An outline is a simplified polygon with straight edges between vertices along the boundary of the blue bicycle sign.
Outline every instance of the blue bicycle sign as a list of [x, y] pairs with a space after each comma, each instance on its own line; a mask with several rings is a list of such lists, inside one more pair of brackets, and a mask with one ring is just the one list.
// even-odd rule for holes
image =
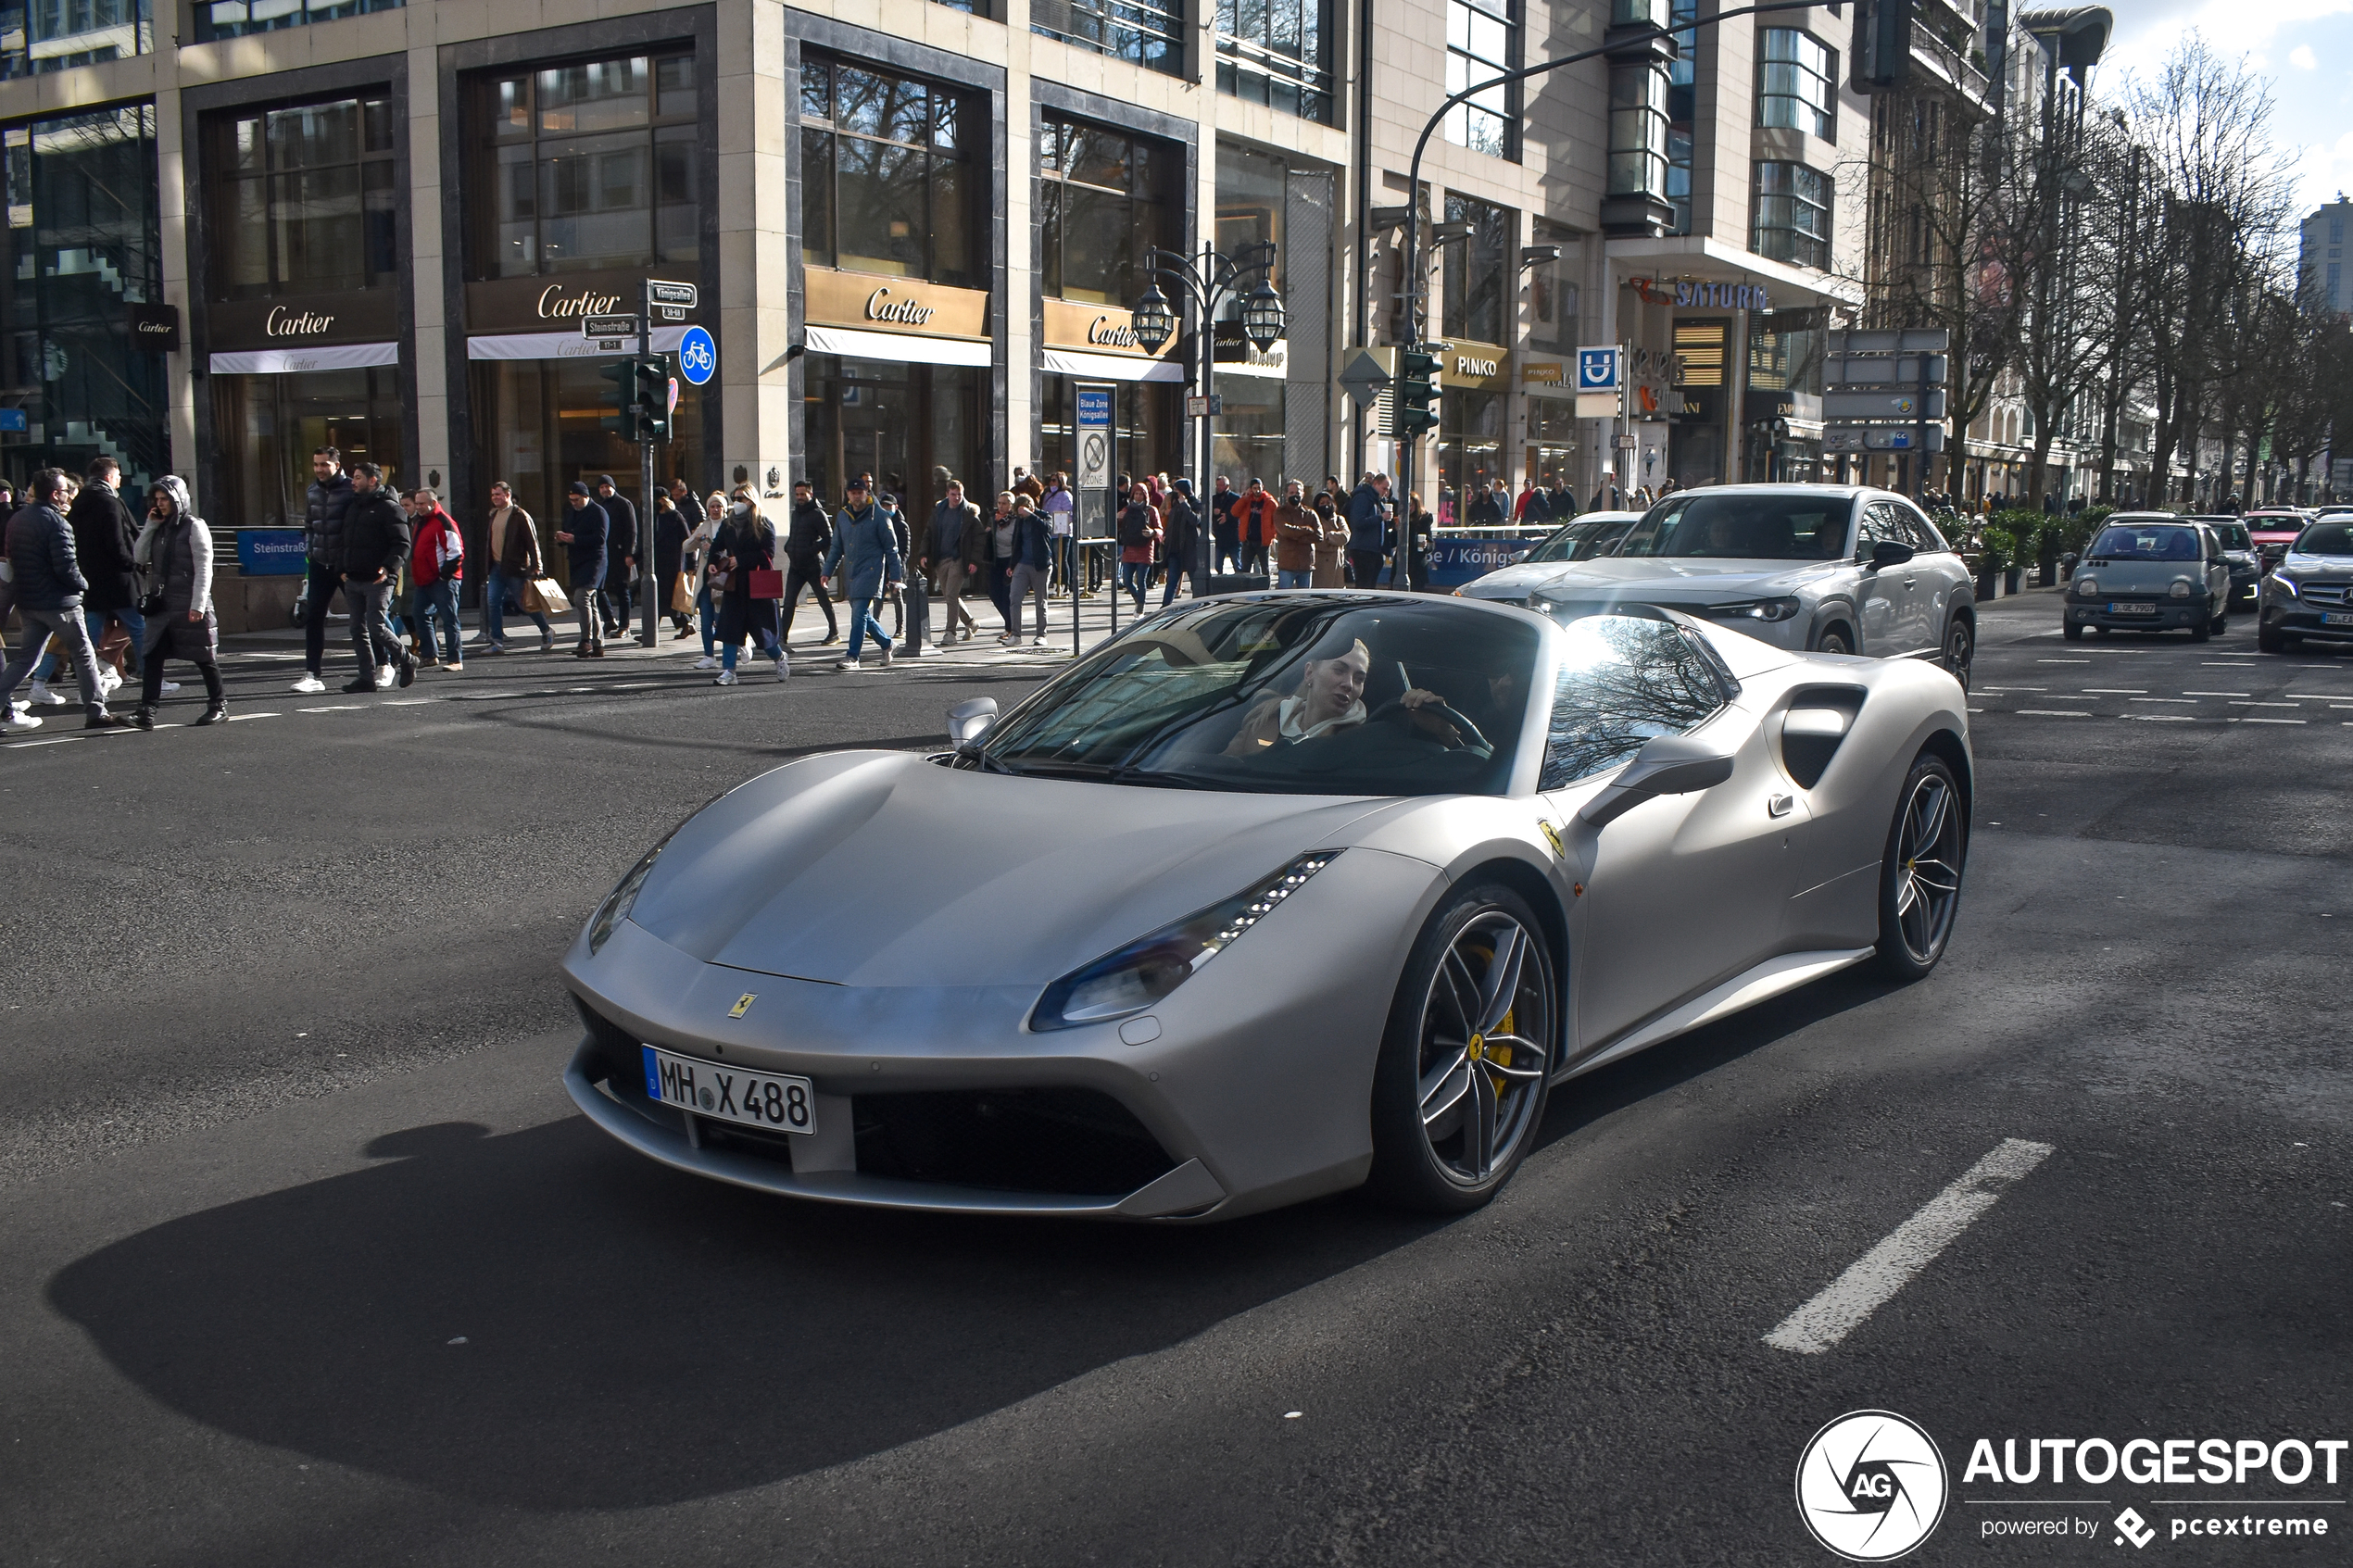
[[707, 330], [699, 326], [687, 328], [683, 336], [678, 352], [681, 373], [689, 383], [699, 386], [709, 382], [715, 372], [717, 362], [716, 345]]

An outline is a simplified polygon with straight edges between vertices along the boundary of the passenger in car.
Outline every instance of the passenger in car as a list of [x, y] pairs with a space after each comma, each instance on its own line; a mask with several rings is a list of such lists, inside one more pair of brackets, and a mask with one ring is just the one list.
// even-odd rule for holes
[[[1283, 744], [1320, 738], [1364, 724], [1368, 715], [1362, 696], [1371, 666], [1371, 652], [1362, 639], [1351, 638], [1344, 646], [1335, 641], [1322, 656], [1305, 660], [1295, 691], [1289, 696], [1268, 695], [1252, 708], [1226, 748], [1227, 756], [1247, 756]], [[1437, 694], [1418, 688], [1406, 689], [1400, 699], [1408, 711], [1441, 702]]]

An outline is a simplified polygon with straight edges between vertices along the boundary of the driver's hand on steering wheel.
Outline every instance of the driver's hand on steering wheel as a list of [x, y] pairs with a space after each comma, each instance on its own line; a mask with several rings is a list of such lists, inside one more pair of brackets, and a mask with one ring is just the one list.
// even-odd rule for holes
[[[1422, 688], [1409, 688], [1398, 700], [1404, 710], [1410, 715], [1413, 725], [1446, 746], [1458, 748], [1466, 743], [1458, 727], [1443, 716], [1444, 701], [1438, 694]], [[1419, 710], [1430, 707], [1441, 710], [1426, 713]]]
[[1422, 688], [1410, 688], [1404, 692], [1399, 700], [1407, 709], [1416, 709], [1428, 705], [1443, 701], [1438, 694]]

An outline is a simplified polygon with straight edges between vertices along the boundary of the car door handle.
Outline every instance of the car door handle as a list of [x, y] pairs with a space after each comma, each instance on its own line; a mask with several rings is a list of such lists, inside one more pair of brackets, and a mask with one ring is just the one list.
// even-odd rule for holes
[[1768, 797], [1768, 808], [1769, 816], [1775, 818], [1786, 816], [1793, 809], [1793, 797], [1784, 794], [1776, 794]]

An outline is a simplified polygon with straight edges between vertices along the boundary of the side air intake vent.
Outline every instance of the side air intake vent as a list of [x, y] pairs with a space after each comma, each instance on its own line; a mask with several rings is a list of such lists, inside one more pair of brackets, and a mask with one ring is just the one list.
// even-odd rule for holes
[[1856, 720], [1866, 694], [1863, 688], [1845, 686], [1813, 686], [1799, 689], [1793, 696], [1780, 724], [1781, 763], [1791, 778], [1802, 787], [1811, 789], [1818, 783]]

